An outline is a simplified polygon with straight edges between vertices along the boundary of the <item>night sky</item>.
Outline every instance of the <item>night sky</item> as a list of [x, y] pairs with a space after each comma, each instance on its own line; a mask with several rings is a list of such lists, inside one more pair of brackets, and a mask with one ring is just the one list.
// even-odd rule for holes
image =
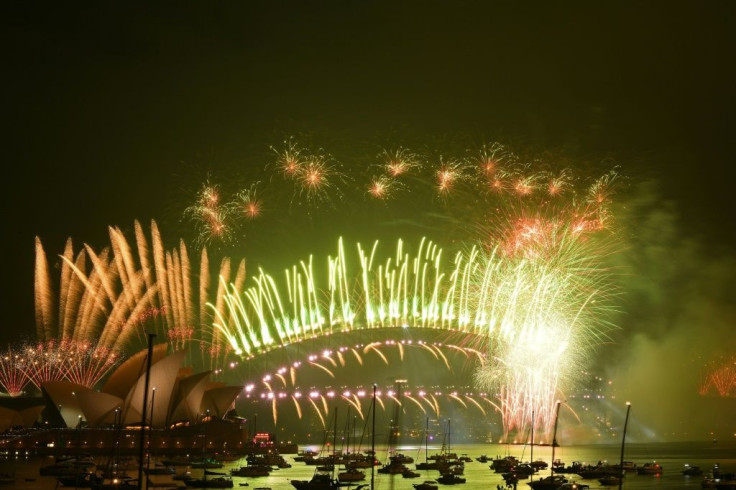
[[[9, 342], [32, 337], [34, 330], [33, 295], [34, 239], [39, 236], [49, 254], [61, 253], [67, 238], [99, 248], [107, 244], [107, 226], [116, 225], [129, 230], [136, 219], [146, 223], [155, 218], [173, 246], [179, 237], [191, 238], [181, 213], [208, 172], [223, 176], [265, 165], [270, 147], [293, 135], [326, 148], [339, 158], [358, 160], [347, 148], [374, 157], [378, 147], [428, 141], [442, 151], [444, 143], [501, 141], [542, 151], [562, 151], [592, 161], [613, 159], [637, 189], [627, 210], [634, 236], [626, 263], [633, 266], [624, 286], [632, 293], [623, 306], [625, 369], [637, 364], [667, 364], [681, 356], [734, 355], [734, 339], [734, 173], [736, 3], [723, 1], [689, 2], [445, 2], [409, 1], [92, 2], [88, 3], [4, 2], [0, 10], [2, 26], [3, 169], [3, 326], [0, 338]], [[693, 339], [703, 347], [694, 355]], [[623, 372], [617, 363], [610, 375]]]

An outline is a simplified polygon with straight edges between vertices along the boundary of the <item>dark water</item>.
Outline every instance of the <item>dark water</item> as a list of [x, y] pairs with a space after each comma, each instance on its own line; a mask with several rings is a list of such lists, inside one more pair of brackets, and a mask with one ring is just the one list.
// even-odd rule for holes
[[[681, 475], [684, 464], [699, 465], [707, 474], [717, 463], [723, 472], [736, 472], [736, 442], [673, 443], [627, 444], [624, 460], [641, 464], [656, 460], [664, 469], [662, 476], [647, 476], [628, 473], [622, 486], [627, 489], [668, 489], [672, 490], [701, 488], [702, 477], [688, 477]], [[474, 461], [465, 465], [466, 484], [453, 486], [459, 490], [496, 489], [497, 485], [503, 483], [502, 477], [489, 468], [489, 463], [478, 463], [475, 458], [484, 454], [491, 458], [511, 454], [523, 460], [535, 459], [551, 460], [552, 447], [535, 447], [532, 455], [529, 447], [491, 444], [459, 445], [451, 449], [459, 455], [466, 454]], [[4, 460], [1, 471], [15, 471], [16, 485], [11, 488], [44, 490], [57, 488], [56, 478], [39, 476], [39, 467], [50, 463], [51, 459], [37, 458], [23, 458], [15, 460]], [[292, 468], [276, 470], [268, 477], [250, 478], [234, 477], [234, 488], [240, 488], [239, 483], [246, 482], [250, 485], [246, 488], [268, 487], [274, 490], [293, 490], [290, 479], [310, 479], [315, 467], [292, 461], [294, 455], [285, 455], [286, 460], [293, 464]], [[620, 445], [584, 445], [555, 448], [555, 457], [570, 465], [574, 460], [593, 464], [602, 461], [617, 463], [620, 459]], [[406, 479], [399, 475], [392, 476], [375, 473], [375, 488], [390, 490], [413, 490], [412, 484], [427, 479], [435, 479], [440, 475], [435, 471], [426, 471], [417, 479]], [[398, 449], [406, 455], [414, 458], [415, 462], [424, 461], [425, 447], [403, 446]], [[245, 461], [237, 461], [226, 464], [224, 471], [241, 466]], [[595, 480], [576, 480], [589, 484], [591, 488], [604, 488]], [[519, 489], [529, 488], [523, 479], [518, 485]], [[430, 455], [440, 449], [431, 446], [427, 449]], [[201, 470], [191, 470], [194, 476], [201, 476]], [[378, 450], [379, 458], [385, 457], [385, 451]], [[365, 483], [370, 483], [370, 471], [368, 471]], [[540, 472], [542, 476], [549, 474], [547, 470]], [[168, 478], [158, 476], [159, 480]], [[309, 447], [316, 450], [320, 447]]]

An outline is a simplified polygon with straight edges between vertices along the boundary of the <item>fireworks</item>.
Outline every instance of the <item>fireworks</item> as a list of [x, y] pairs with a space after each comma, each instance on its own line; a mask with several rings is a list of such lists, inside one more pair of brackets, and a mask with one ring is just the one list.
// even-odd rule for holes
[[0, 385], [9, 396], [15, 397], [21, 395], [28, 379], [18, 367], [21, 362], [21, 355], [9, 349], [0, 359]]
[[[55, 357], [58, 349], [49, 347], [75, 345], [76, 352], [87, 352], [90, 363], [92, 358], [105, 352], [136, 351], [145, 346], [146, 332], [157, 331], [174, 347], [180, 347], [189, 342], [201, 343], [202, 350], [219, 349], [223, 354], [229, 350], [207, 326], [211, 320], [203, 306], [209, 301], [221, 305], [224, 291], [210, 293], [209, 287], [209, 263], [206, 250], [202, 251], [199, 272], [199, 287], [192, 281], [194, 274], [186, 246], [182, 243], [179, 249], [165, 251], [156, 222], [151, 223], [151, 240], [147, 238], [140, 224], [135, 222], [135, 247], [131, 246], [119, 229], [110, 227], [110, 246], [98, 254], [88, 245], [75, 253], [70, 239], [61, 258], [59, 286], [55, 287], [40, 240], [36, 240], [36, 309], [37, 335], [44, 355]], [[59, 367], [60, 374], [37, 371], [53, 367], [50, 360], [35, 367], [27, 359], [24, 364], [30, 378], [43, 381], [52, 376], [70, 376], [68, 367]], [[222, 261], [219, 268], [219, 277], [230, 278], [230, 259]], [[236, 285], [241, 283], [245, 274], [245, 262], [241, 262], [233, 280]], [[92, 374], [79, 373], [74, 376], [83, 381]], [[216, 363], [220, 358], [207, 355], [207, 363]], [[214, 194], [204, 194], [211, 202], [215, 202]], [[58, 298], [52, 293], [58, 288]]]
[[[270, 403], [275, 423], [284, 404], [295, 409], [300, 419], [304, 412], [313, 409], [322, 421], [329, 417], [329, 407], [338, 399], [350, 404], [362, 419], [365, 410], [364, 401], [370, 398], [371, 390], [365, 387], [315, 388], [306, 389], [300, 386], [297, 373], [307, 370], [328, 376], [332, 383], [338, 370], [349, 369], [354, 363], [361, 366], [370, 364], [370, 356], [377, 356], [379, 362], [389, 364], [389, 357], [404, 360], [412, 351], [415, 356], [422, 354], [429, 359], [442, 362], [449, 374], [452, 370], [449, 358], [453, 353], [468, 361], [484, 362], [484, 356], [471, 348], [440, 342], [402, 339], [362, 344], [345, 345], [332, 349], [325, 349], [305, 355], [302, 360], [293, 360], [271, 372], [262, 373], [257, 380], [246, 382], [245, 392], [248, 399]], [[402, 389], [400, 395], [403, 400], [413, 403], [416, 408], [426, 415], [441, 416], [441, 407], [449, 401], [458, 402], [466, 407], [473, 406], [485, 415], [487, 410], [494, 410], [495, 406], [486, 393], [472, 393], [467, 389], [446, 391], [435, 389], [418, 388], [414, 390]], [[377, 391], [381, 406], [385, 409], [385, 401], [390, 399], [401, 403], [397, 398], [399, 394], [391, 388]]]
[[699, 394], [706, 395], [714, 389], [719, 396], [732, 396], [736, 394], [736, 359], [730, 358], [717, 363], [713, 363], [702, 378], [699, 390]]
[[295, 180], [302, 172], [302, 168], [305, 160], [302, 154], [306, 152], [290, 138], [284, 142], [282, 150], [271, 146], [271, 150], [276, 154], [276, 158], [274, 165], [278, 172], [286, 179]]
[[209, 181], [203, 185], [198, 194], [196, 202], [184, 210], [184, 215], [194, 221], [199, 233], [198, 234], [200, 245], [205, 245], [211, 241], [216, 240], [222, 242], [226, 242], [231, 239], [233, 230], [229, 223], [229, 219], [232, 212], [232, 206], [221, 202], [220, 190], [218, 185], [209, 183]]
[[315, 152], [308, 152], [300, 147], [290, 139], [284, 143], [284, 148], [279, 150], [272, 147], [277, 156], [276, 160], [271, 167], [275, 167], [287, 181], [292, 181], [295, 185], [293, 198], [303, 198], [305, 204], [316, 205], [330, 201], [334, 198], [331, 194], [341, 195], [340, 187], [347, 179], [340, 169], [340, 164], [335, 161], [332, 156], [320, 149]]
[[[183, 214], [194, 223], [197, 245], [203, 248], [199, 268], [193, 266], [184, 242], [176, 249], [166, 252], [155, 225], [150, 242], [136, 222], [136, 246], [131, 246], [118, 228], [110, 228], [110, 247], [96, 253], [89, 245], [75, 253], [70, 240], [62, 257], [58, 302], [54, 295], [44, 250], [38, 241], [36, 268], [36, 318], [40, 341], [52, 338], [88, 342], [98, 339], [97, 347], [120, 350], [143, 339], [144, 328], [157, 331], [174, 347], [198, 346], [202, 358], [216, 362], [233, 353], [248, 359], [303, 340], [353, 331], [412, 327], [451, 332], [468, 339], [468, 346], [483, 354], [475, 379], [484, 390], [495, 394], [494, 406], [502, 412], [505, 432], [525, 430], [531, 422], [548, 428], [557, 394], [569, 386], [571, 371], [583, 363], [592, 347], [606, 340], [615, 292], [611, 271], [603, 265], [614, 241], [602, 245], [597, 236], [611, 225], [610, 206], [617, 178], [615, 170], [590, 180], [536, 161], [524, 162], [505, 147], [495, 143], [460, 157], [445, 155], [429, 158], [401, 148], [379, 154], [379, 163], [367, 162], [360, 169], [380, 168], [380, 175], [344, 174], [342, 165], [324, 150], [309, 151], [288, 139], [281, 149], [272, 148], [275, 159], [262, 167], [272, 175], [260, 175], [231, 197], [223, 194], [219, 185], [208, 180]], [[350, 225], [362, 226], [362, 216], [356, 214], [352, 194], [386, 202], [385, 209], [400, 216], [396, 223], [412, 223], [445, 235], [452, 248], [446, 251], [431, 239], [420, 239], [413, 250], [401, 239], [388, 251], [378, 242], [346, 246], [341, 238], [332, 256], [310, 256], [275, 275], [253, 266], [246, 278], [244, 260], [232, 269], [228, 258], [221, 261], [218, 280], [212, 281], [206, 245], [237, 244], [245, 227], [281, 213], [263, 213], [265, 196], [269, 211], [287, 208], [304, 220], [279, 220], [279, 230], [285, 229], [287, 248], [303, 239], [299, 224], [318, 218], [317, 207], [338, 203], [330, 217], [343, 213]], [[327, 373], [334, 369], [323, 361], [309, 360], [310, 365]], [[270, 234], [265, 235], [269, 252], [279, 242]], [[354, 350], [339, 354], [359, 358], [367, 353]], [[340, 221], [333, 220], [326, 229], [339, 229]], [[381, 348], [366, 347], [381, 358]], [[262, 237], [249, 235], [249, 245]]]
[[440, 195], [445, 196], [454, 189], [458, 182], [465, 178], [465, 167], [463, 162], [454, 160], [446, 161], [441, 160], [440, 165], [436, 172], [436, 185], [437, 191]]
[[242, 191], [235, 196], [235, 202], [236, 210], [243, 216], [248, 219], [254, 219], [261, 216], [262, 210], [262, 202], [257, 196], [257, 192], [256, 188], [257, 184], [253, 184], [250, 188]]
[[421, 164], [421, 157], [405, 148], [401, 147], [395, 150], [384, 150], [379, 154], [379, 158], [385, 171], [389, 176], [394, 178], [402, 176], [420, 168]]
[[390, 198], [397, 188], [399, 184], [392, 178], [385, 176], [381, 176], [377, 177], [374, 177], [368, 187], [368, 194], [372, 197], [379, 200], [386, 200]]
[[40, 390], [43, 383], [63, 380], [87, 387], [92, 388], [120, 361], [119, 353], [103, 347], [98, 347], [89, 343], [64, 340], [60, 342], [52, 341], [35, 344], [29, 344], [14, 352], [10, 349], [2, 360], [2, 365], [4, 381], [3, 386], [11, 396], [17, 396], [21, 391], [23, 387], [28, 381]]
[[[427, 158], [400, 146], [397, 150], [383, 150], [378, 156], [379, 175], [372, 175], [362, 187], [363, 194], [406, 212], [431, 217], [434, 226], [443, 230], [456, 244], [449, 260], [437, 244], [423, 239], [414, 255], [408, 254], [401, 240], [392, 255], [380, 260], [378, 241], [367, 249], [357, 244], [357, 255], [348, 254], [340, 240], [336, 254], [321, 262], [312, 256], [287, 270], [280, 279], [259, 268], [244, 291], [222, 280], [220, 289], [229, 291], [223, 304], [211, 305], [213, 327], [225, 337], [232, 351], [245, 356], [259, 355], [289, 343], [351, 330], [406, 326], [459, 331], [485, 339], [483, 348], [490, 360], [478, 373], [476, 381], [500, 394], [497, 401], [503, 412], [505, 431], [526, 429], [534, 412], [540, 426], [549, 426], [556, 393], [569, 384], [568, 374], [576, 364], [585, 362], [585, 352], [606, 338], [614, 291], [610, 271], [602, 265], [614, 246], [600, 247], [597, 235], [611, 226], [610, 204], [619, 175], [615, 170], [590, 179], [534, 159], [522, 159], [500, 143], [491, 143], [458, 158], [448, 155]], [[341, 211], [352, 213], [351, 201], [328, 185], [332, 161], [321, 151], [315, 155], [288, 140], [270, 168], [295, 187], [293, 195], [310, 207], [334, 192], [341, 197]], [[519, 365], [533, 358], [534, 367]]]
[[[234, 351], [251, 356], [310, 338], [358, 329], [385, 328], [410, 326], [460, 332], [478, 339], [473, 347], [488, 353], [490, 361], [480, 368], [477, 378], [482, 387], [499, 392], [506, 431], [526, 429], [533, 411], [540, 426], [549, 427], [560, 381], [565, 381], [584, 361], [588, 346], [606, 339], [612, 291], [609, 272], [599, 267], [600, 257], [590, 243], [568, 237], [554, 242], [554, 257], [548, 243], [546, 255], [510, 257], [498, 250], [485, 254], [477, 247], [456, 255], [447, 269], [442, 261], [443, 251], [435, 244], [426, 240], [421, 242], [415, 255], [409, 254], [400, 240], [393, 254], [381, 262], [377, 259], [378, 241], [369, 250], [357, 246], [358, 260], [350, 262], [340, 241], [336, 255], [328, 257], [323, 268], [329, 275], [320, 281], [314, 272], [315, 265], [313, 257], [284, 272], [284, 294], [274, 278], [262, 271], [254, 279], [255, 284], [240, 294], [232, 287], [227, 301], [231, 322], [218, 318], [214, 325], [228, 338]], [[361, 264], [356, 272], [348, 269], [351, 262]]]

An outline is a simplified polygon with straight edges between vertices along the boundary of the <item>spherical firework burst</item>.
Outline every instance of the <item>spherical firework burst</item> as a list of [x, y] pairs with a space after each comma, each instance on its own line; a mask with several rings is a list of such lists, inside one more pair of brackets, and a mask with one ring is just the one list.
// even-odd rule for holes
[[382, 150], [379, 156], [381, 164], [388, 176], [395, 178], [400, 177], [413, 172], [421, 167], [421, 157], [417, 154], [403, 147], [393, 150]]
[[386, 176], [379, 176], [372, 179], [369, 185], [367, 192], [372, 198], [379, 200], [388, 200], [394, 193], [400, 184], [395, 180]]
[[262, 201], [257, 196], [257, 183], [251, 185], [250, 188], [243, 190], [235, 195], [235, 199], [233, 204], [235, 208], [234, 210], [247, 219], [254, 219], [261, 216], [263, 209]]

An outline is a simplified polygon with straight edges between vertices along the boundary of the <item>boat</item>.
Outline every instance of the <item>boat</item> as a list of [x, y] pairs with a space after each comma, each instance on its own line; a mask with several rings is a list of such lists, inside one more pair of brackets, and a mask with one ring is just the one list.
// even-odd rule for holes
[[586, 468], [585, 464], [579, 461], [573, 461], [572, 465], [564, 465], [564, 463], [554, 465], [555, 470], [554, 471], [559, 474], [579, 474], [580, 471]]
[[598, 479], [599, 483], [603, 486], [611, 486], [618, 485], [620, 484], [622, 480], [622, 476], [616, 475], [608, 475]]
[[251, 466], [244, 466], [236, 469], [232, 469], [230, 473], [231, 476], [246, 477], [261, 477], [270, 475], [270, 467], [265, 465], [253, 465]]
[[[310, 480], [291, 480], [290, 483], [297, 490], [334, 490], [340, 488], [341, 484], [338, 479], [333, 477], [332, 471], [328, 472], [323, 472], [317, 469]], [[337, 425], [337, 408], [335, 408], [334, 436], [332, 445], [333, 449], [333, 453], [329, 459], [329, 464], [333, 466], [336, 459], [335, 447], [336, 449]]]
[[483, 463], [487, 463], [490, 459], [487, 455], [484, 454], [476, 458], [476, 461]]
[[466, 483], [466, 478], [461, 477], [458, 475], [451, 473], [443, 473], [437, 480], [438, 483], [450, 485], [457, 484], [462, 484]]
[[407, 468], [402, 474], [403, 479], [404, 478], [417, 478], [421, 476], [420, 473]]
[[[448, 420], [448, 427], [445, 439], [443, 441], [440, 453], [429, 456], [427, 455], [426, 442], [425, 443], [425, 462], [416, 465], [416, 469], [423, 470], [433, 469], [441, 472], [445, 472], [449, 471], [449, 466], [459, 464], [463, 464], [463, 462], [459, 460], [457, 454], [451, 452], [451, 439], [450, 420]], [[425, 432], [425, 442], [427, 439], [428, 426]]]
[[515, 456], [508, 456], [494, 459], [490, 467], [492, 469], [497, 473], [503, 473], [510, 472], [511, 468], [519, 464], [520, 462]]
[[736, 490], [736, 475], [732, 474], [727, 474], [722, 478], [718, 478], [708, 477], [704, 479], [701, 485], [703, 489], [704, 488], [722, 490]]
[[390, 457], [391, 460], [402, 464], [410, 464], [414, 462], [413, 458], [402, 453], [393, 453]]
[[313, 459], [318, 456], [318, 452], [308, 449], [303, 449], [305, 450], [301, 450], [296, 454], [298, 455], [293, 458], [295, 462], [304, 462], [308, 459]]
[[659, 463], [653, 462], [648, 462], [643, 465], [637, 468], [637, 475], [658, 475], [663, 473], [663, 468]]
[[376, 470], [378, 473], [385, 474], [401, 474], [409, 469], [403, 464], [390, 461], [390, 462], [384, 465], [380, 468]]
[[189, 471], [185, 471], [181, 473], [178, 473], [172, 476], [172, 480], [180, 480], [182, 481], [187, 480], [192, 478], [191, 474]]
[[438, 490], [438, 485], [436, 481], [432, 480], [426, 480], [421, 483], [420, 483], [413, 484], [413, 487], [417, 490]]
[[584, 479], [599, 479], [607, 476], [616, 475], [620, 475], [621, 471], [612, 465], [603, 462], [599, 462], [599, 464], [595, 466], [589, 466], [582, 469], [577, 472], [580, 477]]
[[548, 490], [556, 490], [569, 480], [561, 475], [550, 475], [527, 483], [532, 489], [537, 490], [541, 489]]
[[85, 488], [92, 488], [94, 481], [94, 475], [91, 473], [84, 473], [86, 474], [68, 475], [60, 476], [56, 479], [60, 485], [68, 487]]
[[699, 476], [703, 474], [703, 473], [702, 469], [698, 466], [692, 466], [688, 464], [685, 464], [683, 469], [682, 472], [684, 476]]
[[213, 478], [208, 478], [204, 477], [200, 479], [195, 479], [195, 478], [184, 480], [187, 487], [194, 488], [233, 488], [233, 483], [232, 478], [225, 476], [220, 476]]
[[39, 474], [42, 476], [74, 476], [89, 474], [88, 466], [78, 466], [73, 464], [61, 463], [56, 463], [44, 466], [39, 469]]
[[504, 473], [503, 472], [502, 477], [507, 485], [516, 485], [520, 479], [518, 475], [515, 473], [507, 472], [509, 473]]
[[[550, 471], [550, 475], [537, 480], [533, 480], [527, 483], [533, 490], [555, 490], [568, 481], [564, 476], [555, 474], [555, 464], [553, 464]], [[560, 406], [559, 400], [556, 404], [555, 418], [552, 445], [552, 460], [555, 461], [555, 449], [558, 445], [556, 438], [559, 412]], [[530, 466], [535, 470], [542, 467], [539, 464], [535, 465], [533, 461]], [[543, 461], [545, 469], [547, 467], [547, 463]], [[532, 449], [533, 447], [533, 435], [532, 437]]]
[[536, 473], [536, 470], [532, 466], [527, 463], [521, 463], [513, 467], [512, 467], [509, 473], [514, 473], [520, 478], [524, 479]]
[[315, 473], [310, 480], [291, 480], [290, 482], [296, 490], [334, 490], [338, 489], [342, 486], [339, 481], [331, 477], [331, 475], [324, 473]]
[[347, 468], [346, 470], [338, 473], [338, 481], [342, 483], [343, 482], [348, 482], [361, 481], [365, 479], [365, 473], [355, 468]]

